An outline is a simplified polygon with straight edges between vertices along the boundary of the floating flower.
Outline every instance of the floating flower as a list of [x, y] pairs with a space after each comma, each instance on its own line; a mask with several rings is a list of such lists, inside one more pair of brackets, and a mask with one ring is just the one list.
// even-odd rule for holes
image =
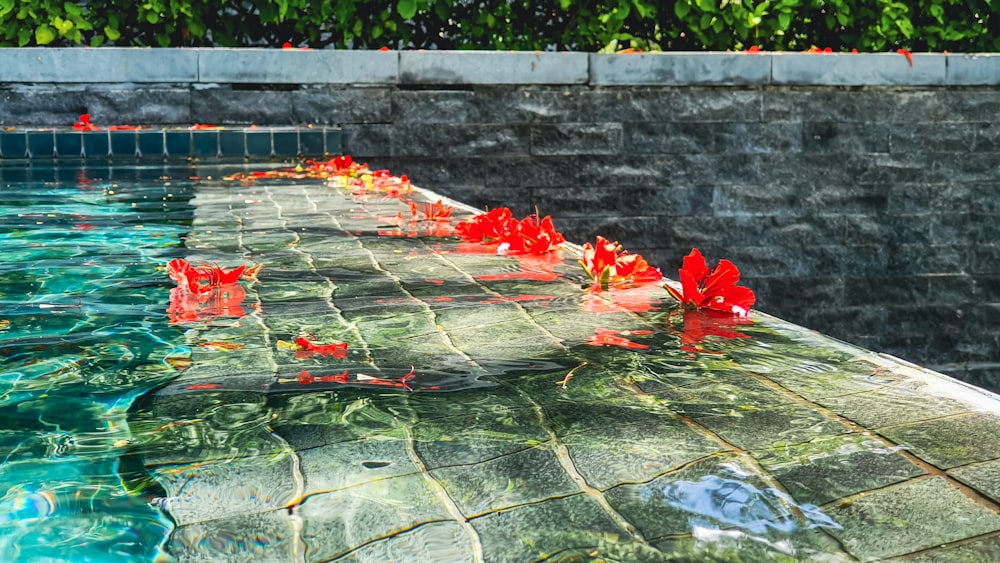
[[[707, 349], [701, 344], [709, 336], [724, 339], [747, 339], [749, 336], [734, 329], [739, 325], [752, 323], [752, 321], [744, 317], [740, 317], [708, 309], [694, 310], [686, 308], [683, 312], [682, 329], [679, 333], [681, 350], [693, 353], [702, 353], [719, 354], [720, 352]], [[673, 323], [674, 315], [670, 315]]]
[[661, 280], [662, 276], [659, 269], [652, 268], [642, 256], [625, 252], [618, 243], [609, 241], [603, 237], [597, 235], [595, 244], [586, 243], [583, 248], [583, 257], [579, 262], [590, 278], [596, 282], [597, 287], [605, 288], [611, 285], [621, 286], [636, 285]]
[[94, 125], [91, 121], [91, 116], [88, 112], [80, 115], [78, 121], [73, 124], [73, 129], [81, 131], [97, 131], [101, 129]]
[[410, 202], [410, 206], [411, 214], [414, 220], [418, 220], [418, 211], [422, 213], [424, 220], [431, 221], [449, 221], [454, 206], [446, 205], [439, 199], [436, 203], [424, 202], [419, 205], [415, 202]]
[[681, 303], [694, 308], [704, 308], [731, 313], [741, 316], [747, 316], [756, 299], [753, 291], [746, 287], [736, 285], [740, 276], [739, 271], [734, 264], [727, 260], [722, 260], [713, 268], [709, 270], [706, 260], [696, 247], [684, 258], [683, 265], [679, 272], [682, 287], [680, 292], [668, 285], [664, 285], [665, 289]]
[[644, 344], [640, 344], [632, 341], [625, 337], [631, 335], [648, 335], [653, 333], [648, 330], [620, 331], [595, 327], [595, 334], [589, 336], [585, 343], [592, 346], [614, 346], [628, 349], [641, 350], [645, 350], [650, 347]]
[[244, 264], [228, 271], [217, 265], [202, 264], [196, 267], [186, 260], [178, 258], [170, 261], [167, 266], [168, 276], [182, 287], [195, 294], [207, 293], [212, 288], [237, 283], [241, 276], [254, 281], [263, 264], [252, 265], [249, 269]]
[[482, 243], [487, 245], [496, 244], [496, 253], [501, 255], [518, 254], [543, 254], [556, 249], [565, 241], [565, 237], [555, 230], [551, 217], [547, 216], [541, 218], [536, 214], [530, 215], [519, 221], [514, 216], [509, 208], [496, 208], [484, 213], [476, 215], [456, 226], [454, 233], [466, 241]]
[[312, 342], [305, 337], [299, 337], [294, 341], [298, 348], [296, 355], [297, 359], [304, 359], [316, 354], [325, 357], [332, 357], [336, 359], [346, 359], [348, 346], [346, 342], [341, 343], [323, 344], [319, 344]]

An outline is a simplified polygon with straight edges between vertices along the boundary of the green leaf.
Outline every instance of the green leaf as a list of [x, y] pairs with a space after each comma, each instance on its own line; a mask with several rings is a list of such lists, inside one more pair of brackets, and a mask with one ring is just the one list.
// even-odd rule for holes
[[416, 0], [400, 0], [397, 5], [397, 10], [401, 17], [408, 20], [413, 18], [417, 12]]
[[75, 3], [65, 2], [63, 7], [66, 14], [76, 16], [82, 16], [82, 9], [79, 4]]
[[105, 35], [107, 36], [108, 40], [114, 41], [120, 38], [121, 36], [120, 32], [116, 29], [106, 25], [103, 29]]
[[29, 43], [31, 38], [31, 30], [26, 27], [21, 27], [18, 31], [18, 46], [23, 47]]
[[779, 24], [779, 26], [782, 30], [787, 29], [790, 27], [792, 17], [790, 13], [784, 12], [779, 12], [777, 16]]
[[38, 45], [47, 45], [57, 38], [57, 33], [49, 26], [44, 24], [39, 26], [35, 29], [35, 40]]
[[[160, 20], [160, 15], [155, 12], [148, 12], [146, 15], [146, 20], [151, 24], [157, 24]], [[159, 42], [162, 44], [162, 41]], [[169, 44], [169, 37], [168, 42]]]
[[675, 14], [679, 19], [683, 20], [690, 12], [692, 7], [690, 3], [684, 0], [680, 0], [674, 4], [674, 10]]

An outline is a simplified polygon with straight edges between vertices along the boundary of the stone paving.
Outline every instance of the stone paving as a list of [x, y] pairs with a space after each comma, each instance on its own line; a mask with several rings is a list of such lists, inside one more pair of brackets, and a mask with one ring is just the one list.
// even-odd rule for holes
[[[397, 199], [355, 195], [319, 184], [273, 181], [247, 185], [205, 182], [193, 201], [196, 212], [185, 255], [191, 262], [265, 263], [258, 282], [247, 285], [241, 316], [215, 317], [184, 325], [193, 365], [132, 412], [130, 423], [147, 470], [167, 491], [161, 503], [177, 523], [169, 548], [180, 561], [875, 561], [988, 561], [1000, 546], [1000, 406], [995, 396], [926, 370], [855, 348], [756, 312], [751, 324], [730, 324], [679, 312], [667, 292], [657, 287], [591, 293], [571, 247], [552, 257], [509, 257], [474, 251], [427, 222], [393, 224], [410, 209]], [[283, 346], [304, 332], [318, 342], [348, 342], [346, 360], [298, 353]], [[611, 330], [649, 349], [587, 345], [597, 328]]]

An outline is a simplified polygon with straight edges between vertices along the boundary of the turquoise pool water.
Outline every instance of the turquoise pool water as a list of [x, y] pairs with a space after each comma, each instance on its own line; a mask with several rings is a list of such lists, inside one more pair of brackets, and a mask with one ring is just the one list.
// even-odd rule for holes
[[187, 169], [29, 166], [5, 166], [0, 171], [0, 215], [4, 224], [0, 236], [0, 323], [0, 425], [2, 512], [0, 551], [7, 560], [49, 558], [67, 561], [156, 558], [173, 526], [169, 518], [149, 503], [157, 488], [137, 479], [127, 446], [130, 437], [127, 412], [135, 398], [175, 377], [176, 371], [162, 362], [163, 350], [176, 346], [180, 335], [166, 321], [162, 264], [177, 253], [191, 218], [191, 183]]
[[[1000, 547], [1000, 410], [995, 396], [935, 374], [852, 347], [759, 313], [740, 321], [683, 310], [658, 286], [592, 292], [571, 248], [542, 257], [502, 255], [457, 241], [449, 227], [470, 213], [457, 206], [451, 221], [410, 220], [409, 202], [437, 196], [353, 190], [313, 179], [223, 180], [243, 165], [186, 167], [5, 166], [0, 168], [1, 260], [0, 265], [0, 454], [0, 554], [4, 560], [113, 561], [855, 561], [897, 557], [915, 561], [987, 555]], [[259, 276], [197, 298], [177, 292], [166, 265], [175, 258], [224, 266], [264, 264]], [[303, 350], [294, 342], [304, 335], [317, 344], [348, 343], [345, 352]]]

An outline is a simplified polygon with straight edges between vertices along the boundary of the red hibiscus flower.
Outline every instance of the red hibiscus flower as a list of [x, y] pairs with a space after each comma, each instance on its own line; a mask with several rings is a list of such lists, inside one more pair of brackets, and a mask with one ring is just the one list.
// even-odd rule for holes
[[304, 337], [300, 337], [296, 339], [295, 343], [299, 348], [299, 352], [296, 353], [296, 357], [301, 359], [310, 357], [313, 353], [325, 357], [332, 357], [336, 359], [346, 359], [348, 346], [346, 342], [342, 343], [320, 344], [314, 343]]
[[519, 221], [515, 218], [509, 208], [497, 208], [475, 216], [455, 226], [455, 234], [469, 242], [478, 242], [484, 244], [497, 244], [496, 253], [501, 255], [520, 254], [542, 254], [554, 250], [565, 241], [565, 237], [555, 230], [551, 217], [547, 216], [541, 218], [536, 214], [530, 215]]
[[424, 202], [418, 205], [416, 202], [410, 202], [411, 214], [414, 220], [418, 220], [418, 211], [423, 214], [424, 220], [431, 221], [445, 221], [449, 220], [453, 207], [449, 205], [445, 205], [442, 200], [438, 200], [436, 203]]
[[583, 258], [580, 263], [590, 278], [597, 282], [596, 287], [605, 288], [612, 284], [621, 287], [638, 285], [663, 279], [659, 269], [652, 268], [642, 256], [625, 252], [617, 242], [611, 242], [601, 236], [597, 236], [595, 246], [587, 242], [583, 248]]
[[91, 115], [88, 113], [79, 115], [79, 120], [73, 124], [73, 129], [81, 131], [97, 131], [101, 129], [91, 123]]
[[586, 272], [591, 279], [599, 282], [605, 287], [612, 276], [618, 253], [622, 250], [617, 242], [611, 242], [599, 235], [596, 238], [596, 246], [586, 242], [583, 247], [583, 257], [580, 262]]
[[709, 269], [706, 261], [696, 247], [684, 258], [683, 266], [679, 271], [682, 288], [680, 292], [668, 285], [664, 286], [679, 302], [694, 308], [704, 308], [731, 313], [741, 316], [747, 316], [756, 299], [753, 291], [748, 288], [736, 285], [739, 280], [739, 270], [729, 260], [721, 260], [714, 268]]
[[[752, 321], [743, 317], [737, 317], [717, 311], [709, 310], [692, 310], [688, 309], [683, 311], [683, 327], [679, 334], [681, 350], [693, 353], [702, 353], [719, 354], [720, 352], [707, 349], [701, 345], [708, 336], [724, 339], [747, 339], [749, 336], [734, 329], [739, 325], [752, 323]], [[675, 318], [672, 314], [671, 321]]]
[[649, 349], [648, 345], [636, 343], [622, 335], [648, 335], [653, 333], [649, 330], [619, 331], [597, 327], [594, 334], [588, 337], [586, 344], [593, 346], [614, 346], [627, 349], [642, 350]]

